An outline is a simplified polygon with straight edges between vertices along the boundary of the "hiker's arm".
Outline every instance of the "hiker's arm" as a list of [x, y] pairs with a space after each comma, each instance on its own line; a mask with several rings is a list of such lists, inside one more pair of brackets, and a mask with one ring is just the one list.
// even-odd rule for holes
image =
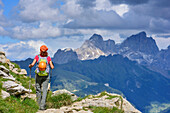
[[49, 63], [52, 70], [54, 67], [54, 66], [51, 60]]
[[36, 59], [34, 59], [32, 63], [32, 64], [29, 65], [29, 68], [31, 68], [35, 65], [36, 61]]

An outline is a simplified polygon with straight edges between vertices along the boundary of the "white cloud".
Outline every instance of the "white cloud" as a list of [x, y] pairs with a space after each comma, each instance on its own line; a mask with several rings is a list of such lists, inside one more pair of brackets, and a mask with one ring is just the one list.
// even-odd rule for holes
[[109, 11], [113, 10], [114, 11], [121, 16], [124, 16], [122, 15], [129, 11], [128, 5], [124, 4], [115, 5], [111, 4], [109, 0], [96, 0], [96, 5], [95, 9], [98, 10], [102, 10]]
[[61, 8], [68, 17], [74, 17], [81, 16], [79, 15], [83, 12], [83, 8], [79, 5], [81, 4], [77, 4], [77, 0], [68, 0]]
[[40, 22], [39, 26], [38, 27], [34, 27], [33, 25], [33, 27], [24, 25], [14, 27], [12, 31], [13, 31], [12, 37], [14, 37], [20, 39], [28, 39], [39, 38], [43, 38], [56, 37], [61, 35], [61, 30], [57, 27], [52, 25], [52, 23], [48, 22]]
[[19, 7], [19, 15], [23, 21], [27, 22], [31, 22], [45, 20], [49, 20], [54, 21], [63, 19], [63, 15], [61, 15], [58, 8], [57, 7], [58, 3], [57, 5], [57, 0], [34, 0], [36, 1], [32, 0], [20, 0], [18, 7]]
[[20, 60], [32, 57], [33, 59], [37, 53], [38, 54], [39, 54], [40, 48], [41, 45], [46, 44], [42, 41], [36, 41], [30, 40], [32, 41], [26, 41], [28, 42], [21, 41], [17, 43], [9, 44], [0, 44], [0, 51], [4, 51], [5, 52], [8, 59], [13, 60]]
[[163, 49], [167, 49], [167, 48], [170, 44], [170, 37], [166, 38], [162, 37], [157, 37], [156, 35], [152, 35], [152, 37], [156, 42], [156, 43], [160, 50]]

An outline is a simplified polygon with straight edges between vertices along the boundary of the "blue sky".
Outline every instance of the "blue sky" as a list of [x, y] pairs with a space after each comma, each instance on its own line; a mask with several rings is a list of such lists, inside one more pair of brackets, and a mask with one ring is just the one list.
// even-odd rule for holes
[[152, 36], [156, 41], [157, 44], [160, 49], [166, 49], [169, 44], [170, 46], [170, 1], [168, 0], [34, 0], [0, 0], [0, 51], [4, 51], [7, 57], [11, 60], [20, 60], [25, 59], [29, 57], [33, 57], [39, 53], [39, 48], [42, 44], [46, 44], [49, 48], [49, 53], [51, 56], [60, 48], [71, 48], [75, 49], [81, 46], [82, 43], [95, 33], [102, 35], [104, 39], [113, 39], [118, 43], [122, 42], [125, 38], [142, 31], [146, 32], [148, 36]]

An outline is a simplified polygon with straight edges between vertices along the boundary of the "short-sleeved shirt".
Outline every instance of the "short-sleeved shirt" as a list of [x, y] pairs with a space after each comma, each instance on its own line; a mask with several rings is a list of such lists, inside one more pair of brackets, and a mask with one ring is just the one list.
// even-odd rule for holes
[[[49, 56], [47, 57], [48, 65], [51, 60], [51, 57]], [[37, 54], [34, 59], [36, 59], [37, 63], [39, 59], [39, 56]], [[41, 57], [42, 57], [42, 56], [41, 55]]]

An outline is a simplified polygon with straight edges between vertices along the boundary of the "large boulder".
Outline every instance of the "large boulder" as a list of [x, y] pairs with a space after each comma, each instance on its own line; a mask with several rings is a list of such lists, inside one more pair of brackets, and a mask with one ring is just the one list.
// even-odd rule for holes
[[[30, 93], [29, 92], [29, 90], [18, 84], [12, 81], [7, 81], [3, 82], [3, 88], [6, 88], [7, 92], [8, 92], [12, 95], [21, 95], [26, 93]], [[31, 90], [30, 90], [31, 93], [33, 91]]]
[[21, 72], [20, 70], [19, 75], [27, 75], [27, 71], [25, 69], [21, 69]]
[[67, 93], [65, 94], [71, 95], [71, 99], [74, 101], [75, 99], [76, 101], [78, 97], [74, 94], [65, 89], [61, 90], [58, 90], [53, 92], [53, 96], [58, 96], [56, 95]]

